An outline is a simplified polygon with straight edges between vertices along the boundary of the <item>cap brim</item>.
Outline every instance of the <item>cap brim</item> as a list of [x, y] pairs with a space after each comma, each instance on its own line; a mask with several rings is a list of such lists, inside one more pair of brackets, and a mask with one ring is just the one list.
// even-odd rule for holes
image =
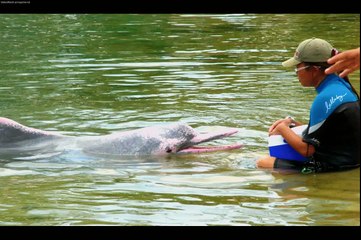
[[302, 62], [298, 61], [293, 57], [289, 59], [283, 62], [282, 61], [282, 66], [287, 67], [293, 67]]

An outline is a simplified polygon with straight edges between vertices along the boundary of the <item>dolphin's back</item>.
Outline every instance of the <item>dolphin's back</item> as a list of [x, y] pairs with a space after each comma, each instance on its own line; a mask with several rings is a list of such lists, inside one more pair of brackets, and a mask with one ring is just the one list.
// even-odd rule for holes
[[57, 135], [44, 131], [33, 128], [27, 127], [7, 118], [0, 117], [0, 147], [15, 143], [20, 142], [27, 140], [38, 139], [43, 137], [47, 138], [48, 137], [52, 138], [56, 136], [58, 136]]
[[118, 134], [86, 138], [81, 139], [78, 143], [78, 146], [83, 149], [83, 151], [90, 153], [104, 154], [127, 155], [147, 155], [152, 154], [153, 151], [161, 148], [162, 142], [156, 137], [145, 137], [141, 135], [135, 133], [133, 134]]
[[80, 142], [82, 148], [87, 152], [104, 153], [122, 155], [140, 155], [163, 154], [176, 151], [175, 150], [180, 146], [186, 143], [196, 135], [195, 131], [189, 126], [185, 124], [176, 123], [174, 124], [170, 124], [147, 127], [129, 131], [119, 132], [108, 135], [97, 137], [96, 138], [92, 137], [84, 140]]

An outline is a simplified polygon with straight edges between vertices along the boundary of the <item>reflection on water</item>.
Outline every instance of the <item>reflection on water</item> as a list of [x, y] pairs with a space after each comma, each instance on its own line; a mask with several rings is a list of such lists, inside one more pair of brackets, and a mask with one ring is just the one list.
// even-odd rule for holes
[[[347, 172], [310, 175], [284, 174], [256, 169], [254, 164], [257, 157], [267, 152], [267, 128], [274, 120], [289, 115], [307, 123], [310, 105], [315, 95], [314, 89], [301, 88], [294, 73], [281, 67], [280, 63], [291, 55], [300, 40], [315, 36], [327, 39], [341, 51], [359, 45], [359, 15], [347, 14], [292, 15], [274, 14], [235, 14], [197, 15], [185, 14], [107, 15], [97, 14], [33, 15], [0, 15], [0, 70], [0, 116], [8, 117], [28, 126], [75, 136], [99, 135], [165, 123], [181, 121], [199, 129], [223, 126], [238, 128], [240, 133], [217, 143], [226, 144], [241, 142], [245, 144], [244, 149], [225, 152], [164, 157], [130, 158], [91, 156], [71, 152], [57, 156], [39, 155], [29, 159], [12, 159], [0, 155], [0, 176], [2, 183], [0, 198], [0, 225], [275, 225], [360, 225], [359, 204], [360, 200], [359, 169]], [[359, 92], [359, 71], [349, 77]]]

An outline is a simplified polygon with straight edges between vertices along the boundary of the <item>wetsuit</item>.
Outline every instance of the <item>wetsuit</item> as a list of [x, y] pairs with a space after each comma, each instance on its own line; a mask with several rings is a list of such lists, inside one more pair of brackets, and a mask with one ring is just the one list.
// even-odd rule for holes
[[343, 170], [358, 167], [360, 166], [360, 102], [357, 96], [352, 90], [351, 85], [335, 74], [331, 74], [326, 77], [316, 89], [318, 94], [313, 103], [310, 112], [310, 120], [307, 128], [303, 133], [303, 141], [315, 147], [315, 153], [305, 162], [289, 161], [281, 159], [276, 159], [274, 168], [302, 169], [311, 172], [334, 171]]

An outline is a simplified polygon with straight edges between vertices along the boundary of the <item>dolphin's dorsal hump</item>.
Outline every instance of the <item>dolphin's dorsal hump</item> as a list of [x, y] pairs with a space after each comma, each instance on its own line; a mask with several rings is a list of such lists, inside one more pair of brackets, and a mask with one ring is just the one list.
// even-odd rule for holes
[[33, 128], [27, 127], [16, 122], [10, 119], [2, 117], [0, 117], [0, 146], [3, 145], [9, 144], [26, 140], [39, 138], [41, 137], [54, 136], [54, 134], [44, 131]]

